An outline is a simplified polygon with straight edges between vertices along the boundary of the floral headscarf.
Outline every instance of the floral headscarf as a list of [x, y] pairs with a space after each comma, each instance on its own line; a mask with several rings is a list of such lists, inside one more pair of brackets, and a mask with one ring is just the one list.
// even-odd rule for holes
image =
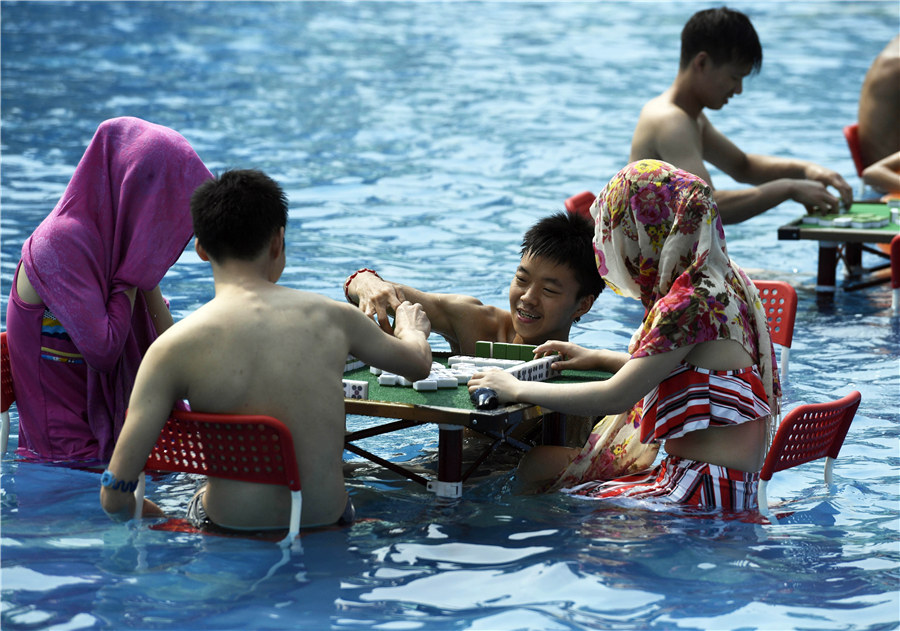
[[754, 285], [741, 269], [730, 260], [726, 248], [723, 225], [709, 185], [698, 177], [661, 161], [643, 160], [629, 165], [614, 176], [589, 209], [595, 221], [594, 249], [599, 272], [611, 289], [621, 295], [639, 299], [646, 309], [642, 324], [632, 338], [629, 351], [634, 358], [670, 351], [681, 346], [716, 340], [731, 339], [741, 343], [757, 364], [775, 419], [781, 394], [765, 313]]

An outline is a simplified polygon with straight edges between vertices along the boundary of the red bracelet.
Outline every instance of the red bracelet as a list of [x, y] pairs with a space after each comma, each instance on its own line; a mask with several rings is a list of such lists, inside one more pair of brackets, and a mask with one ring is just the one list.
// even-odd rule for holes
[[345, 298], [350, 304], [354, 304], [349, 295], [349, 287], [354, 278], [358, 275], [362, 273], [367, 272], [375, 275], [378, 279], [383, 280], [378, 274], [375, 270], [367, 268], [361, 268], [349, 276], [346, 280], [343, 287], [344, 291]]

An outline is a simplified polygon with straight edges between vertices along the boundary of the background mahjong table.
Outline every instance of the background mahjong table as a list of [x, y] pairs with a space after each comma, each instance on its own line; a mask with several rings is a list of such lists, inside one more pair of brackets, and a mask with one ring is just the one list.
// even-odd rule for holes
[[[379, 419], [394, 419], [389, 422], [377, 422], [372, 426], [346, 433], [345, 449], [421, 484], [441, 497], [460, 497], [462, 484], [500, 443], [508, 443], [526, 451], [529, 445], [510, 439], [510, 433], [521, 423], [540, 418], [542, 444], [562, 444], [565, 433], [565, 417], [531, 404], [513, 404], [490, 410], [477, 410], [470, 398], [466, 385], [433, 391], [416, 391], [412, 387], [380, 385], [376, 376], [365, 366], [344, 373], [344, 379], [368, 382], [368, 399], [345, 398], [346, 413]], [[438, 448], [437, 479], [430, 480], [393, 462], [384, 459], [356, 445], [355, 441], [423, 424], [437, 424], [439, 437]], [[466, 471], [462, 470], [463, 431], [465, 427], [491, 438]], [[611, 373], [592, 371], [563, 371], [561, 375], [551, 380], [556, 383], [575, 383], [608, 379]], [[450, 354], [445, 352], [433, 352], [433, 360], [446, 365]]]
[[861, 279], [862, 273], [875, 271], [889, 267], [889, 262], [866, 270], [862, 269], [862, 254], [864, 250], [889, 259], [888, 255], [881, 249], [870, 247], [864, 244], [888, 244], [900, 230], [900, 225], [891, 222], [891, 214], [887, 203], [854, 203], [846, 214], [821, 218], [806, 216], [778, 228], [778, 240], [819, 240], [819, 254], [817, 278], [817, 292], [828, 294], [834, 292], [836, 287], [836, 269], [838, 260], [842, 258], [853, 280], [844, 289], [857, 289], [884, 281], [882, 279]]

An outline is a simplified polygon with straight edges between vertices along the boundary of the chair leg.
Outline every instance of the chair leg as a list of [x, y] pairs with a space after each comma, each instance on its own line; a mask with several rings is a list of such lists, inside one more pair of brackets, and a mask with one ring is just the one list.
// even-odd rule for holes
[[10, 432], [10, 421], [9, 412], [8, 411], [0, 413], [0, 456], [4, 455], [7, 451], [9, 434]]
[[138, 484], [134, 492], [136, 502], [133, 517], [136, 520], [140, 520], [142, 516], [143, 502], [145, 495], [146, 474], [142, 471], [139, 476]]
[[758, 505], [760, 514], [764, 516], [769, 516], [768, 502], [766, 493], [767, 481], [765, 480], [760, 480], [758, 484]]
[[783, 345], [781, 352], [781, 356], [780, 377], [783, 385], [787, 380], [788, 369], [790, 353], [790, 348]]
[[833, 467], [834, 459], [830, 457], [826, 457], [825, 463], [824, 474], [825, 483], [829, 486], [833, 484]]

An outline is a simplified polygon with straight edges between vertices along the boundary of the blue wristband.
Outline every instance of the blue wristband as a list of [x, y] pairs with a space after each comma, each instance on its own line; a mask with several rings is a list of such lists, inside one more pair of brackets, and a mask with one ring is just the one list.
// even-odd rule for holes
[[103, 472], [101, 479], [101, 486], [128, 493], [133, 493], [137, 488], [138, 484], [138, 480], [128, 482], [121, 480], [117, 480], [113, 474], [108, 469]]

